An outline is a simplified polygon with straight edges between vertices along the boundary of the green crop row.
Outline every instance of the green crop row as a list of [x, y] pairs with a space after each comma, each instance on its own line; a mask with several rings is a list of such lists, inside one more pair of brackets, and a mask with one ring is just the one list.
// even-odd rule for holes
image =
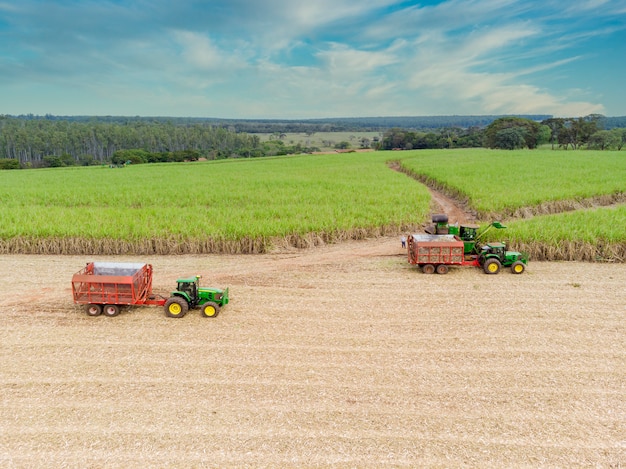
[[486, 239], [493, 240], [504, 238], [517, 250], [529, 252], [534, 260], [549, 260], [553, 259], [594, 261], [599, 260], [626, 261], [626, 204], [613, 207], [598, 208], [537, 217], [531, 219], [506, 222], [507, 227], [506, 231], [492, 230], [486, 235]]
[[386, 155], [379, 153], [340, 154], [176, 164], [133, 165], [123, 168], [95, 167], [8, 171], [0, 173], [0, 240], [45, 238], [137, 241], [149, 239], [200, 240], [208, 239], [231, 241], [305, 235], [309, 233], [334, 233], [353, 230], [379, 230], [394, 226], [396, 231], [419, 223], [428, 217], [430, 196], [426, 189], [405, 176], [386, 167]]
[[482, 214], [514, 214], [515, 210], [524, 207], [533, 207], [556, 201], [588, 199], [603, 195], [625, 194], [626, 190], [626, 157], [623, 152], [595, 151], [559, 151], [543, 150], [521, 151], [504, 151], [480, 149], [463, 149], [459, 150], [436, 150], [416, 151], [402, 155], [402, 165], [404, 169], [449, 191], [466, 199], [471, 206]]
[[547, 243], [555, 243], [561, 241], [579, 241], [593, 243], [600, 243], [604, 242], [611, 243], [624, 241], [626, 233], [626, 204], [614, 207], [590, 209], [532, 218], [532, 219], [507, 222], [506, 237], [522, 242], [540, 241]]
[[[616, 152], [489, 151], [469, 150], [352, 153], [324, 155], [131, 166], [124, 168], [80, 167], [0, 172], [0, 252], [59, 253], [130, 253], [263, 252], [274, 241], [301, 247], [325, 241], [389, 234], [416, 229], [430, 217], [430, 195], [424, 186], [387, 166], [387, 161], [400, 159], [404, 170], [466, 198], [486, 223], [492, 214], [505, 215], [549, 202], [593, 199], [602, 196], [623, 196], [626, 189], [626, 158]], [[511, 242], [511, 248], [528, 250], [535, 259], [602, 259], [623, 260], [626, 256], [626, 208], [619, 206], [609, 209], [579, 211], [556, 216], [536, 216], [530, 219], [506, 222], [510, 229], [498, 234]]]

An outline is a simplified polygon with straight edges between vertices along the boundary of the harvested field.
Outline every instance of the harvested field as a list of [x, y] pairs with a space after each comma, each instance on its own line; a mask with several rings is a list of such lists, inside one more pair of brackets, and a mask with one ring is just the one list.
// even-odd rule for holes
[[[138, 256], [51, 256], [3, 255], [0, 262], [5, 279], [0, 288], [0, 350], [4, 358], [0, 373], [0, 468], [257, 467], [622, 467], [626, 465], [626, 331], [626, 264], [531, 263], [525, 274], [488, 276], [473, 268], [453, 268], [448, 275], [425, 275], [408, 265], [396, 238], [381, 238], [260, 255]], [[204, 319], [196, 309], [181, 319], [166, 319], [161, 308], [136, 308], [113, 318], [88, 316], [71, 302], [70, 276], [92, 260], [146, 262], [154, 264], [156, 291], [166, 295], [180, 276], [202, 274], [204, 284], [231, 288], [231, 302], [216, 319]]]

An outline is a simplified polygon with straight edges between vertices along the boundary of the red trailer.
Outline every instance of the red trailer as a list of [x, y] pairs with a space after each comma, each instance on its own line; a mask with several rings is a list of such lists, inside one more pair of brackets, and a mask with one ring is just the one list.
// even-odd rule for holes
[[423, 272], [429, 274], [436, 272], [440, 274], [447, 274], [450, 265], [469, 266], [479, 266], [478, 257], [479, 256], [464, 254], [464, 241], [455, 235], [412, 234], [408, 236], [407, 241], [408, 261], [410, 264], [417, 265], [422, 268]]
[[84, 304], [88, 315], [96, 316], [102, 313], [108, 316], [117, 316], [120, 311], [120, 306], [131, 305], [151, 305], [160, 306], [164, 305], [167, 299], [155, 296], [152, 292], [152, 276], [153, 272], [152, 265], [139, 263], [92, 262], [87, 264], [85, 268], [73, 275], [72, 280], [73, 299], [76, 304]]

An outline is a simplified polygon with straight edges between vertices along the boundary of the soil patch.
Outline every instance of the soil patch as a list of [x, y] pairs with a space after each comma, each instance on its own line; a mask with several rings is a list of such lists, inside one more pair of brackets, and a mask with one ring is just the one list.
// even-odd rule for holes
[[[386, 237], [260, 255], [108, 256], [101, 257], [4, 255], [0, 259], [3, 272], [11, 272], [0, 286], [0, 351], [5, 359], [0, 370], [1, 466], [6, 467], [500, 467], [618, 467], [626, 461], [623, 426], [626, 417], [626, 338], [624, 332], [626, 264], [531, 263], [525, 274], [489, 276], [474, 268], [452, 269], [448, 275], [425, 275], [408, 265], [398, 237]], [[178, 277], [201, 274], [205, 284], [230, 288], [232, 302], [214, 319], [204, 319], [196, 309], [182, 319], [167, 319], [160, 308], [147, 307], [124, 310], [118, 318], [89, 317], [71, 302], [70, 278], [89, 260], [153, 263], [155, 291], [168, 295]]]

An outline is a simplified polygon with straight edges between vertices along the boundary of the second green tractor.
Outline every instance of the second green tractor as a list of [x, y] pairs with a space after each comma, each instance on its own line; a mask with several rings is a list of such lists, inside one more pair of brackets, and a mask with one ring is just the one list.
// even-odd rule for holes
[[177, 290], [173, 291], [169, 299], [165, 302], [164, 307], [166, 316], [174, 318], [178, 318], [182, 317], [187, 313], [189, 309], [200, 308], [201, 312], [204, 317], [213, 318], [219, 314], [221, 307], [229, 303], [229, 292], [227, 287], [225, 290], [208, 287], [201, 287], [199, 280], [202, 276], [196, 275], [197, 276], [186, 278], [177, 279]]

